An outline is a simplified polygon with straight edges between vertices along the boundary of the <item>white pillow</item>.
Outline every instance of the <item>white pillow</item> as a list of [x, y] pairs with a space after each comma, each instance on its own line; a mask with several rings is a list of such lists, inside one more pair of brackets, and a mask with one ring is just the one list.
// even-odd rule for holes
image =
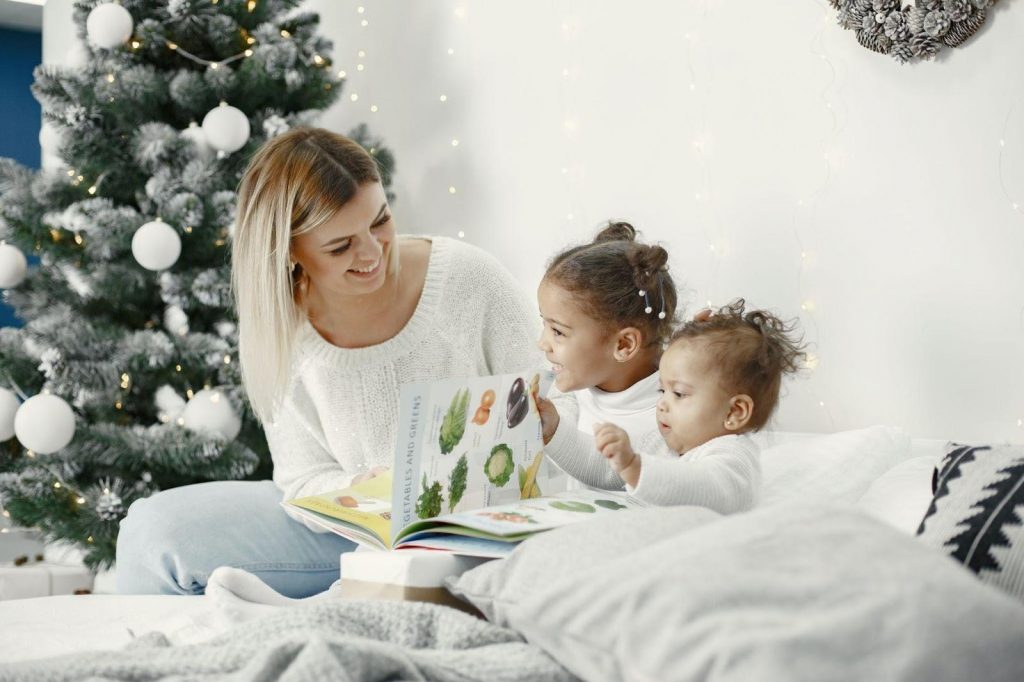
[[[910, 450], [910, 438], [902, 429], [884, 426], [873, 426], [868, 428], [840, 432], [833, 434], [786, 440], [776, 445], [763, 446], [761, 457], [763, 484], [760, 505], [765, 506], [788, 500], [810, 502], [854, 504], [878, 477], [909, 456]], [[761, 438], [767, 438], [771, 443], [772, 433]]]
[[857, 503], [857, 507], [868, 514], [901, 530], [910, 535], [915, 535], [932, 499], [931, 483], [934, 470], [942, 457], [933, 455], [925, 455], [903, 461], [874, 481]]
[[1001, 680], [1019, 682], [1024, 665], [1024, 605], [985, 584], [942, 553], [847, 506], [781, 504], [721, 518], [590, 568], [573, 562], [552, 566], [507, 607], [509, 625], [576, 675], [592, 682], [714, 679], [720, 682], [758, 680]]
[[679, 534], [721, 518], [718, 513], [703, 507], [674, 506], [621, 511], [540, 534], [526, 540], [506, 559], [491, 561], [446, 581], [446, 588], [456, 596], [472, 604], [491, 622], [506, 626], [508, 608], [538, 588], [560, 577], [589, 569]]

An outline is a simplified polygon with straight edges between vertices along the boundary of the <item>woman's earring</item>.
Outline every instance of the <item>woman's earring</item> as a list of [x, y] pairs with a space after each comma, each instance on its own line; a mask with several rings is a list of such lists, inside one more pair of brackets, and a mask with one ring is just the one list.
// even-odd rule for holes
[[289, 271], [290, 273], [294, 273], [297, 265], [295, 261], [290, 261], [289, 266]]

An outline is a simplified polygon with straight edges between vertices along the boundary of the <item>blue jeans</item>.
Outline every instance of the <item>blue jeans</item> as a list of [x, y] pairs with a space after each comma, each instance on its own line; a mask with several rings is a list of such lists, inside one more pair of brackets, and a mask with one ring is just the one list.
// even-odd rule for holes
[[250, 571], [284, 596], [299, 598], [325, 591], [339, 576], [340, 554], [355, 549], [355, 544], [332, 533], [316, 534], [289, 517], [280, 506], [282, 494], [272, 481], [220, 481], [173, 488], [134, 502], [120, 525], [116, 557], [117, 592], [124, 594], [203, 594], [210, 573], [222, 564]]

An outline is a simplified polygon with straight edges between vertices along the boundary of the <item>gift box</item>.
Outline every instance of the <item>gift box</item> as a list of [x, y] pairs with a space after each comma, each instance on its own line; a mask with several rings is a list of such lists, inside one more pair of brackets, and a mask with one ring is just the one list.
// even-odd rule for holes
[[0, 564], [0, 601], [7, 600], [31, 598], [44, 596], [73, 594], [84, 591], [91, 591], [93, 584], [93, 575], [89, 569], [81, 565], [70, 565], [58, 564], [42, 561], [27, 561], [19, 565], [12, 562]]
[[343, 598], [380, 599], [429, 602], [449, 606], [475, 614], [472, 607], [451, 595], [444, 587], [445, 578], [459, 576], [489, 559], [456, 555], [446, 552], [427, 550], [398, 550], [394, 551], [358, 551], [341, 554], [341, 578], [338, 591]]

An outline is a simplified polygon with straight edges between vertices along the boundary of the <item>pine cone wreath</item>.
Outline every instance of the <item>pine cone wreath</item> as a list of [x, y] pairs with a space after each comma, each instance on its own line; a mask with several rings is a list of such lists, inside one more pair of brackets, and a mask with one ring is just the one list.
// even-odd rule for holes
[[974, 7], [966, 0], [944, 0], [943, 5], [943, 9], [952, 22], [961, 22], [967, 19]]
[[895, 42], [904, 42], [910, 38], [910, 31], [904, 14], [898, 11], [892, 11], [887, 17], [884, 26], [885, 35]]
[[887, 54], [890, 43], [889, 39], [880, 33], [874, 33], [866, 30], [862, 30], [857, 32], [857, 40], [863, 47], [881, 54]]
[[944, 46], [958, 47], [974, 34], [985, 21], [988, 9], [997, 0], [918, 0], [906, 6], [902, 0], [828, 0], [837, 11], [837, 22], [844, 28], [855, 32], [858, 42], [867, 49], [883, 54], [888, 54], [901, 63], [906, 63], [916, 59], [932, 61]]
[[899, 41], [893, 43], [888, 53], [892, 57], [901, 63], [907, 63], [915, 56], [909, 43], [905, 41]]
[[934, 59], [940, 48], [940, 42], [926, 34], [922, 33], [911, 37], [909, 44], [914, 56], [920, 59], [927, 60]]
[[950, 30], [943, 38], [943, 42], [950, 47], [958, 47], [975, 33], [985, 21], [986, 15], [986, 11], [982, 10], [974, 13], [964, 21], [954, 24]]

